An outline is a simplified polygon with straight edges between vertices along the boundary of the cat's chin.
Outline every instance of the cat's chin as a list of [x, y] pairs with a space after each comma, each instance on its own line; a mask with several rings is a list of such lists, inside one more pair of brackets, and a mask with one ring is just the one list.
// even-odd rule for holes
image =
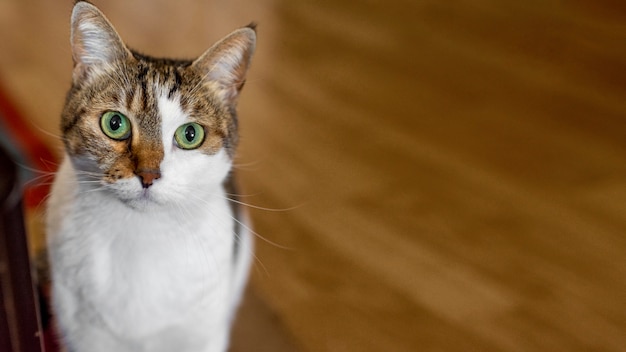
[[167, 203], [159, 197], [154, 187], [146, 188], [134, 187], [127, 185], [111, 185], [107, 191], [109, 192], [111, 196], [130, 208], [141, 211], [148, 211], [157, 209], [162, 207]]
[[135, 210], [142, 211], [149, 211], [158, 209], [163, 207], [164, 203], [158, 200], [149, 189], [144, 189], [137, 197], [129, 198], [122, 198], [118, 197], [122, 203], [131, 208]]

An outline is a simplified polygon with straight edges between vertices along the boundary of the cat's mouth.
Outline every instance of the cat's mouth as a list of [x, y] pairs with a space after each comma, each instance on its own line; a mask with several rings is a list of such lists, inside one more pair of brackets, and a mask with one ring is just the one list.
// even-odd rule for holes
[[152, 193], [155, 193], [148, 189], [143, 189], [137, 197], [129, 199], [122, 200], [126, 205], [136, 210], [145, 210], [157, 207], [159, 207], [161, 204]]
[[158, 190], [153, 186], [145, 188], [133, 183], [132, 184], [124, 183], [120, 183], [112, 185], [111, 189], [115, 197], [123, 203], [131, 208], [138, 210], [146, 209], [162, 205], [163, 203], [158, 194]]
[[139, 200], [151, 201], [153, 197], [151, 192], [149, 188], [143, 188], [141, 192], [138, 198], [139, 198]]
[[147, 207], [153, 205], [158, 205], [162, 204], [159, 202], [154, 190], [152, 186], [149, 188], [142, 188], [138, 195], [137, 195], [132, 203], [143, 207]]

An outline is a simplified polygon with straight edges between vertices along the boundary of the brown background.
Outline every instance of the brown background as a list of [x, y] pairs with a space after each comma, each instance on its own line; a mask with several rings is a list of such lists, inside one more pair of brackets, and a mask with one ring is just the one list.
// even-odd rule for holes
[[[486, 0], [434, 1], [290, 1], [286, 0], [136, 1], [96, 1], [131, 46], [153, 55], [191, 57], [202, 53], [210, 44], [233, 29], [254, 20], [260, 24], [258, 49], [240, 105], [242, 142], [237, 165], [248, 203], [278, 211], [251, 209], [259, 238], [251, 289], [235, 334], [235, 351], [624, 351], [626, 338], [626, 7], [622, 1], [573, 0], [497, 1]], [[0, 77], [43, 138], [56, 148], [59, 112], [70, 79], [71, 63], [68, 38], [71, 1], [0, 0]]]

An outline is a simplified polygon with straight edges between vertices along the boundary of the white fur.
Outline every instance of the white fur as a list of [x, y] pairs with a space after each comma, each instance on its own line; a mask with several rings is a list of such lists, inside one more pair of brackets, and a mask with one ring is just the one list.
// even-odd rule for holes
[[[230, 169], [230, 160], [223, 150], [211, 157], [196, 150], [180, 150], [173, 143], [174, 130], [188, 120], [177, 101], [162, 97], [159, 101], [165, 150], [161, 166], [162, 176], [145, 192], [138, 178], [122, 180], [112, 185], [90, 182], [76, 169], [82, 160], [66, 157], [57, 175], [48, 204], [47, 229], [53, 280], [54, 307], [62, 336], [70, 352], [172, 352], [214, 352], [227, 350], [230, 325], [246, 282], [252, 248], [251, 237], [247, 230], [237, 235], [233, 233], [234, 221], [221, 184]], [[236, 240], [240, 241], [238, 262], [233, 261], [233, 246]]]

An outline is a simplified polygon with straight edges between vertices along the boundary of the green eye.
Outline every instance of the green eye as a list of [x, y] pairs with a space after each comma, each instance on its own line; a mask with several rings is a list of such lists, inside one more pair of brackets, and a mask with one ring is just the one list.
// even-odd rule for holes
[[103, 132], [109, 137], [116, 140], [125, 140], [130, 136], [131, 132], [131, 126], [130, 122], [128, 118], [122, 114], [116, 111], [108, 111], [103, 114], [101, 118], [100, 125]]
[[176, 131], [174, 137], [176, 143], [179, 148], [184, 149], [193, 149], [197, 148], [202, 144], [204, 140], [205, 134], [203, 127], [196, 123], [188, 123], [179, 127]]

